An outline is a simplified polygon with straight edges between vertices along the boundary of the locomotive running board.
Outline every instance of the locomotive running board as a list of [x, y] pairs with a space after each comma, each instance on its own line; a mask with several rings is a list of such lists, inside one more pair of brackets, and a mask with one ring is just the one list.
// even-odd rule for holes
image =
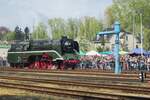
[[52, 53], [52, 52], [56, 54], [58, 57], [52, 60], [55, 60], [53, 61], [60, 60], [65, 60], [63, 58], [57, 51], [53, 50], [44, 50], [42, 51], [30, 51], [16, 52], [8, 52], [8, 54], [14, 54], [12, 53], [20, 54], [20, 53], [24, 54], [33, 53], [31, 54], [42, 53]]

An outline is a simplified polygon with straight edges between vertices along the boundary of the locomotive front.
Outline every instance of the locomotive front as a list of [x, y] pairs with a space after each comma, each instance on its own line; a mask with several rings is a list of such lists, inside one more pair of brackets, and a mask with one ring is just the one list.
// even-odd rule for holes
[[71, 39], [67, 39], [65, 36], [61, 41], [62, 47], [62, 51], [63, 55], [62, 53], [64, 59], [63, 63], [66, 68], [71, 67], [73, 69], [78, 65], [80, 61], [79, 60], [80, 55], [79, 57], [78, 53], [79, 55], [78, 51], [79, 53], [79, 46], [78, 42]]

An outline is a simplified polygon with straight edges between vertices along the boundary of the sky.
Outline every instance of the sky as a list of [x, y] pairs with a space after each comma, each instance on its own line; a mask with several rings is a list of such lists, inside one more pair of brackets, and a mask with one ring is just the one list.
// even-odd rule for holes
[[0, 26], [5, 26], [13, 30], [16, 25], [23, 27], [27, 26], [32, 27], [37, 23], [40, 22], [47, 23], [47, 20], [51, 18], [59, 17], [66, 19], [71, 17], [74, 18], [79, 18], [85, 16], [93, 16], [99, 19], [100, 19], [104, 18], [104, 14], [105, 10], [108, 6], [112, 4], [112, 0], [0, 0]]

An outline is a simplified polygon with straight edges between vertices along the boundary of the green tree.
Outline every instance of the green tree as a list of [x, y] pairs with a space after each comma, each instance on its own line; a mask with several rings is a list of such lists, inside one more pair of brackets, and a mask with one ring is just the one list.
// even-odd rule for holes
[[[137, 36], [141, 36], [139, 35], [140, 31], [140, 24], [141, 26], [140, 14], [142, 14], [143, 28], [144, 32], [144, 36], [146, 36], [146, 34], [148, 34], [146, 30], [148, 30], [150, 27], [150, 15], [149, 10], [150, 12], [150, 7], [149, 7], [150, 5], [149, 0], [113, 0], [113, 4], [108, 8], [107, 8], [106, 12], [107, 24], [109, 26], [113, 24], [115, 20], [119, 20], [121, 23], [122, 28], [127, 31], [132, 32], [133, 30], [133, 20], [135, 23], [134, 29], [136, 37]], [[146, 45], [147, 43], [146, 42], [150, 43], [150, 39], [148, 37], [144, 37], [144, 47], [148, 47]]]
[[99, 46], [96, 48], [97, 52], [103, 52], [104, 48], [103, 50], [103, 47]]
[[91, 41], [92, 40], [95, 38], [97, 32], [101, 31], [103, 27], [102, 21], [98, 20], [94, 17], [86, 17], [88, 16], [84, 17], [84, 18], [79, 21], [81, 21], [79, 26], [80, 32], [79, 30], [79, 34], [83, 36], [87, 39]]
[[101, 41], [101, 45], [103, 46], [103, 51], [105, 46], [106, 40], [105, 42], [104, 35]]
[[96, 34], [97, 32], [101, 31], [103, 26], [102, 21], [99, 20], [94, 17], [90, 17], [86, 16], [87, 17], [79, 18], [81, 19], [70, 18], [66, 20], [59, 18], [49, 19], [49, 25], [51, 29], [52, 33], [53, 40], [54, 39], [61, 39], [59, 38], [63, 35], [67, 35], [68, 37], [76, 40], [79, 41], [80, 47], [81, 50], [85, 51], [90, 50], [91, 46], [91, 42], [89, 41], [93, 41], [94, 38], [95, 40]]
[[52, 32], [52, 35], [53, 39], [60, 39], [61, 36], [66, 35], [66, 30], [65, 32], [66, 24], [66, 23], [64, 19], [60, 18], [56, 18], [52, 19], [48, 19], [50, 20], [48, 22]]
[[94, 35], [101, 30], [103, 25], [101, 21], [96, 19], [95, 17], [82, 17], [84, 18], [76, 19], [70, 18], [66, 20], [64, 20], [60, 18], [56, 18], [52, 19], [49, 20], [49, 25], [51, 29], [53, 38], [56, 39], [60, 38], [62, 35], [66, 35], [70, 37], [71, 38], [80, 38], [81, 36], [89, 40], [94, 40], [92, 39], [96, 36]]
[[15, 40], [15, 32], [8, 32], [5, 36], [5, 40], [10, 41]]
[[150, 29], [145, 29], [144, 40], [144, 47], [146, 50], [150, 50]]
[[33, 39], [47, 39], [48, 37], [46, 29], [46, 27], [43, 23], [39, 23], [35, 28], [33, 31], [32, 35]]
[[89, 51], [91, 47], [90, 42], [91, 41], [89, 41], [83, 37], [79, 40], [79, 42], [80, 50], [83, 51]]
[[150, 6], [149, 0], [113, 0], [113, 5], [111, 5], [111, 6], [107, 8], [106, 13], [107, 23], [108, 25], [112, 25], [113, 24], [115, 20], [119, 20], [120, 21], [123, 28], [126, 29], [130, 29], [130, 31], [132, 31], [131, 28], [132, 30], [132, 25], [133, 17], [134, 17], [136, 24], [140, 24], [139, 13], [143, 13], [143, 17], [144, 15], [143, 20], [144, 26], [149, 26], [150, 19], [148, 17], [150, 16], [149, 12], [150, 10], [149, 6]]
[[68, 36], [73, 39], [77, 38], [78, 37], [79, 27], [79, 20], [77, 19], [70, 18], [67, 20], [66, 29], [65, 27], [66, 31], [67, 36]]

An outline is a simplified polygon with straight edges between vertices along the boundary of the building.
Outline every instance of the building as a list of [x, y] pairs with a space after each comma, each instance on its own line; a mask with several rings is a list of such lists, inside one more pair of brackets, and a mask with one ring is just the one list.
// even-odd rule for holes
[[[120, 50], [127, 51], [131, 51], [132, 49], [138, 47], [136, 46], [140, 47], [140, 41], [139, 40], [141, 39], [139, 39], [132, 34], [133, 33], [127, 32], [126, 32], [122, 30], [122, 33], [121, 31], [119, 35], [120, 37]], [[100, 36], [100, 37], [97, 43], [101, 43], [102, 45], [102, 42], [105, 42], [104, 45], [105, 48], [109, 48], [110, 51], [113, 51], [114, 50], [115, 40], [116, 36], [115, 38], [116, 35], [112, 34], [113, 35], [108, 35], [102, 36], [104, 35]], [[107, 31], [110, 31], [114, 29], [110, 29], [108, 30], [107, 28]]]
[[0, 44], [0, 67], [3, 66], [8, 66], [7, 59], [7, 54], [10, 47], [10, 45], [6, 45], [2, 44], [4, 45]]

